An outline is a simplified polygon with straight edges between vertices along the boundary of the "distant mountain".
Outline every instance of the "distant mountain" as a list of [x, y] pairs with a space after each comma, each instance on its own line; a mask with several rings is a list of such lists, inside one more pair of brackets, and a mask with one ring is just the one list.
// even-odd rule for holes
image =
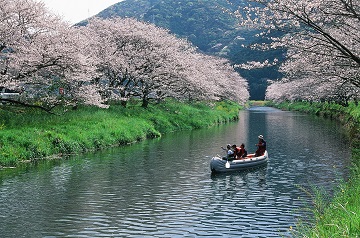
[[[237, 19], [224, 11], [225, 9], [236, 10], [235, 6], [240, 6], [246, 4], [245, 0], [149, 0], [126, 0], [113, 5], [97, 14], [96, 16], [101, 18], [124, 17], [132, 17], [136, 19], [153, 23], [161, 27], [166, 28], [180, 37], [186, 38], [205, 53], [219, 55], [227, 58], [235, 64], [265, 59], [269, 56], [273, 58], [281, 58], [283, 53], [279, 51], [267, 52], [258, 51], [252, 50], [248, 47], [242, 47], [242, 45], [247, 46], [255, 42], [260, 42], [262, 41], [254, 36], [259, 32], [253, 29], [239, 28]], [[239, 70], [239, 73], [249, 81], [251, 99], [260, 100], [264, 98], [266, 88], [268, 79], [273, 80], [280, 77], [276, 67], [271, 68], [261, 69], [249, 71]]]
[[123, 1], [113, 5], [97, 14], [96, 16], [103, 18], [108, 18], [120, 16], [123, 17], [133, 17], [139, 19], [143, 19], [144, 14], [155, 5], [159, 3], [161, 1], [159, 0], [126, 0], [124, 1]]
[[237, 37], [240, 32], [237, 28], [237, 19], [234, 17], [222, 12], [232, 6], [225, 0], [198, 0], [169, 0], [165, 1], [159, 0], [125, 0], [114, 5], [102, 11], [97, 16], [103, 18], [110, 18], [115, 16], [128, 17], [133, 17], [137, 19], [153, 23], [161, 27], [168, 29], [173, 33], [181, 37], [187, 38], [202, 51], [207, 52], [218, 52]]

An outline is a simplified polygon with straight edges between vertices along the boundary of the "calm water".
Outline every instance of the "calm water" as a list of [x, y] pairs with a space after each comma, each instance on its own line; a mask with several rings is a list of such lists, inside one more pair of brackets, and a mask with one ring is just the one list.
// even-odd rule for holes
[[[130, 146], [77, 157], [64, 161], [47, 162], [36, 167], [16, 170], [9, 172], [0, 172], [0, 237], [291, 237], [299, 217], [309, 217], [304, 208], [310, 197], [300, 188], [308, 189], [314, 186], [321, 186], [330, 191], [342, 178], [346, 177], [350, 154], [349, 143], [341, 128], [335, 123], [324, 119], [288, 112], [284, 112], [270, 108], [254, 108], [241, 112], [239, 122], [213, 128], [172, 134], [159, 139], [146, 141]], [[267, 140], [270, 160], [267, 166], [255, 170], [221, 175], [211, 175], [209, 163], [212, 156], [223, 153], [220, 147], [230, 143], [245, 143], [249, 152], [254, 152], [258, 134], [263, 134]]]

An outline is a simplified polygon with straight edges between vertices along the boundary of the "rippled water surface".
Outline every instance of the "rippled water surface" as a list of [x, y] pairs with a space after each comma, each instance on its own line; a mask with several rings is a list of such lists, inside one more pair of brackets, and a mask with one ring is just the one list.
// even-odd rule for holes
[[[331, 191], [339, 179], [346, 176], [350, 153], [348, 140], [338, 125], [325, 119], [267, 108], [254, 108], [240, 113], [240, 121], [214, 128], [171, 134], [155, 140], [150, 140], [129, 146], [81, 156], [64, 161], [46, 162], [35, 167], [0, 173], [0, 237], [291, 237], [299, 217], [305, 218], [309, 216], [304, 209], [309, 198], [303, 190], [316, 186], [321, 186]], [[254, 152], [258, 134], [263, 134], [267, 140], [270, 160], [267, 165], [256, 170], [215, 175], [210, 172], [209, 163], [212, 156], [223, 153], [220, 147], [230, 143], [245, 143], [249, 152]]]

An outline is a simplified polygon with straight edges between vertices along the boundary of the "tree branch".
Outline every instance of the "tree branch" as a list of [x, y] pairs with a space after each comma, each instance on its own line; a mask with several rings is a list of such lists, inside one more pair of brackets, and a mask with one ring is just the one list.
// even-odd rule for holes
[[0, 102], [7, 102], [17, 104], [25, 107], [34, 108], [40, 109], [46, 112], [55, 115], [59, 115], [51, 111], [59, 104], [53, 106], [49, 108], [38, 105], [35, 105], [26, 103], [11, 99], [1, 98], [0, 97]]

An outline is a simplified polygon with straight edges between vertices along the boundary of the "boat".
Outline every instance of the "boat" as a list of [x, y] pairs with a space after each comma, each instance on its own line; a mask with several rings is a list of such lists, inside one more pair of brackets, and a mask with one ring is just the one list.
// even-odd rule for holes
[[238, 159], [230, 161], [222, 158], [220, 156], [216, 156], [211, 159], [210, 166], [212, 173], [230, 172], [243, 170], [252, 168], [267, 164], [268, 160], [268, 153], [266, 150], [265, 153], [261, 156], [255, 157], [255, 154], [248, 154], [248, 156], [242, 159]]

